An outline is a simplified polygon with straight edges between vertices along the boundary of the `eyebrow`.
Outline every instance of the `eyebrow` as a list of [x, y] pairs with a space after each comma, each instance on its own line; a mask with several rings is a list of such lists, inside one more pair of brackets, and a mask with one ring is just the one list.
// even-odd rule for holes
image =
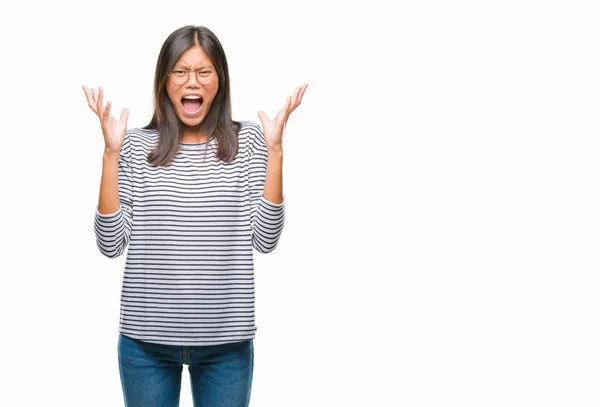
[[[214, 69], [214, 67], [206, 65], [196, 68], [196, 70], [207, 69], [207, 68], [212, 69]], [[187, 66], [179, 64], [174, 66], [173, 69], [177, 68], [181, 68], [190, 69], [189, 66]]]

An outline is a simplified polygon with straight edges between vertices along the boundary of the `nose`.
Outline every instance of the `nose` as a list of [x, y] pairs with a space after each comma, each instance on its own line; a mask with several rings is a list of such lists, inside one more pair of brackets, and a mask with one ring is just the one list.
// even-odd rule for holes
[[195, 71], [188, 71], [188, 80], [186, 83], [187, 86], [192, 87], [197, 87], [201, 84], [198, 82], [198, 78], [197, 75]]

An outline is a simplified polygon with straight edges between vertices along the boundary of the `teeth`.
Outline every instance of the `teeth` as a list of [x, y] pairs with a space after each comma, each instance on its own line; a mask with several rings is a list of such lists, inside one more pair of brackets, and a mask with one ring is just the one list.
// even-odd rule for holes
[[187, 99], [199, 99], [202, 97], [195, 95], [187, 95], [189, 96], [185, 96], [182, 98]]

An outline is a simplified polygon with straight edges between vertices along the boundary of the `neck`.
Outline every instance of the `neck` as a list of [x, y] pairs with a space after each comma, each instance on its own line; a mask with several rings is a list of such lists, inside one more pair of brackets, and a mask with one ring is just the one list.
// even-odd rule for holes
[[208, 141], [209, 138], [207, 134], [200, 132], [198, 128], [183, 128], [183, 134], [180, 142], [187, 143], [200, 143]]

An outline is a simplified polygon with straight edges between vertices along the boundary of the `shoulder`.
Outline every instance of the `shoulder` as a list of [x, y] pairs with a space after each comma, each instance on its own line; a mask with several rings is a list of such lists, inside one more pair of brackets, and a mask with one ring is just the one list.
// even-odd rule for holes
[[158, 141], [158, 131], [141, 128], [132, 128], [127, 130], [124, 140], [123, 147], [128, 149], [131, 152], [141, 152], [146, 154], [155, 146]]
[[241, 121], [240, 124], [240, 129], [238, 135], [238, 139], [241, 150], [245, 151], [249, 155], [253, 154], [256, 150], [261, 149], [259, 150], [266, 149], [266, 143], [263, 134], [262, 129], [257, 123], [249, 121]]
[[143, 128], [132, 128], [127, 130], [125, 138], [130, 140], [130, 142], [141, 143], [151, 143], [155, 142], [158, 138], [158, 131], [154, 130], [150, 130]]

